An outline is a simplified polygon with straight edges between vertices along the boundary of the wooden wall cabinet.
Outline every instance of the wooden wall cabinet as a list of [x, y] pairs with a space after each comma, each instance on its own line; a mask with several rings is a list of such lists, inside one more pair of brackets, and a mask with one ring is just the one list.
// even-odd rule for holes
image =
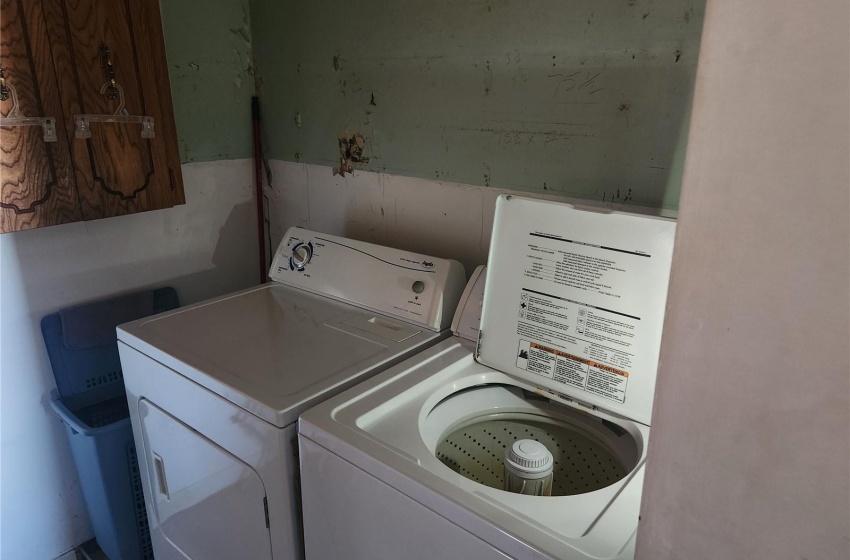
[[[5, 80], [17, 93], [20, 113], [28, 117], [55, 117], [57, 141], [45, 143], [40, 126], [0, 126], [0, 233], [165, 208], [185, 203], [158, 0], [0, 0], [0, 60]], [[142, 138], [140, 123], [91, 122], [91, 138], [75, 138], [75, 114], [113, 114], [119, 108], [120, 98], [111, 80], [124, 91], [125, 113], [154, 117], [154, 138]], [[0, 101], [0, 114], [11, 117], [12, 99], [6, 90], [7, 99]]]

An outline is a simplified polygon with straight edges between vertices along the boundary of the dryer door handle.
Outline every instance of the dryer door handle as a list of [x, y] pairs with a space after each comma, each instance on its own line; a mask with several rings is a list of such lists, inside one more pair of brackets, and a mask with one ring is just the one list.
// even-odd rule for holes
[[158, 492], [166, 498], [164, 499], [170, 499], [169, 494], [163, 459], [155, 453], [152, 453], [153, 457], [155, 474], [157, 481]]

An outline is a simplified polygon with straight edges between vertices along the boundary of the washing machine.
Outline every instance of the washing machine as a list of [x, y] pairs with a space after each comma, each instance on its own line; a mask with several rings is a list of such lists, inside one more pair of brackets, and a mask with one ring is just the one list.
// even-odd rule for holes
[[[670, 220], [506, 196], [497, 200], [480, 325], [474, 349], [456, 338], [441, 343], [303, 414], [299, 421], [306, 551], [308, 559], [348, 558], [353, 560], [518, 559], [632, 559], [638, 518], [675, 225]], [[504, 490], [510, 463], [521, 459], [534, 468], [548, 462], [551, 476], [548, 495], [532, 495]], [[509, 455], [518, 448], [548, 451], [549, 457]]]
[[244, 558], [254, 560], [303, 558], [300, 511], [296, 419], [301, 412], [449, 336], [452, 313], [464, 289], [465, 273], [460, 263], [292, 227], [278, 247], [270, 272], [272, 282], [118, 327], [118, 341], [147, 514], [156, 559], [229, 560]]

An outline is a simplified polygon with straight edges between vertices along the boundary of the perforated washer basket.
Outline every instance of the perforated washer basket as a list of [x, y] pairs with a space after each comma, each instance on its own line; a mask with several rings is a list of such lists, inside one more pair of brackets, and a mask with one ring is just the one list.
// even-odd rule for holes
[[469, 479], [487, 486], [499, 489], [503, 488], [503, 461], [506, 448], [519, 439], [532, 439], [543, 443], [554, 456], [554, 472], [552, 496], [567, 496], [589, 492], [609, 486], [621, 479], [628, 473], [628, 469], [616, 455], [599, 439], [567, 423], [531, 414], [515, 413], [508, 414], [498, 413], [479, 416], [448, 431], [437, 444], [435, 455], [443, 464]]

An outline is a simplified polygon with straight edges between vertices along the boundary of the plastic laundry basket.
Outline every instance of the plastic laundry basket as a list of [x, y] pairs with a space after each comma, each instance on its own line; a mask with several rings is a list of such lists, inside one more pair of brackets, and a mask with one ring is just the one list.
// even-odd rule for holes
[[177, 294], [171, 287], [157, 290], [137, 293], [67, 309], [43, 318], [41, 327], [57, 386], [51, 395], [51, 406], [66, 427], [83, 494], [98, 544], [111, 560], [147, 560], [153, 558], [143, 494], [114, 329], [118, 324], [178, 307]]

